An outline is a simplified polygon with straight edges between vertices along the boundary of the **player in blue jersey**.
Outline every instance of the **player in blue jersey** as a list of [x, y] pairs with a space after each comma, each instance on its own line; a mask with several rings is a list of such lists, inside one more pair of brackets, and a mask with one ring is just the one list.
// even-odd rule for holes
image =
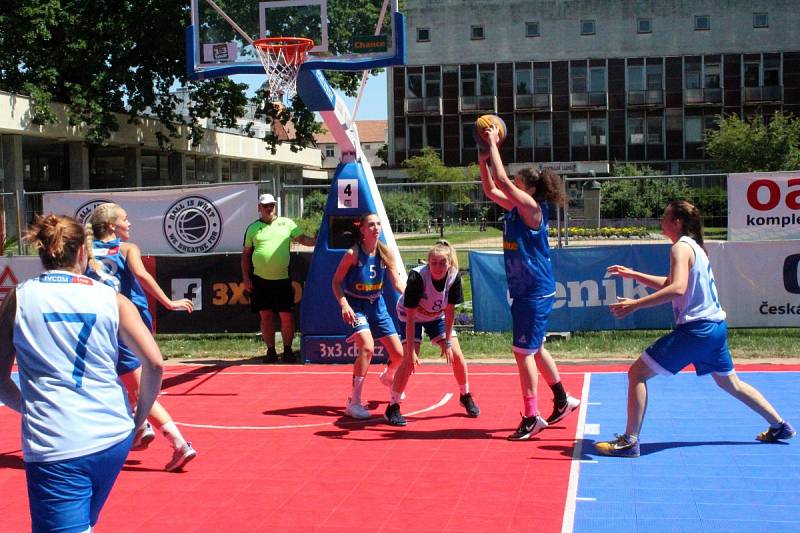
[[[555, 285], [550, 258], [548, 238], [549, 206], [559, 207], [565, 203], [565, 197], [561, 179], [551, 170], [524, 169], [515, 175], [513, 181], [506, 174], [499, 150], [499, 131], [495, 125], [484, 130], [490, 148], [479, 156], [481, 180], [485, 195], [507, 211], [505, 216], [503, 238], [504, 262], [510, 297], [513, 299], [511, 309], [513, 328], [513, 351], [520, 375], [524, 412], [518, 429], [507, 438], [511, 440], [526, 440], [551, 425], [561, 420], [578, 407], [580, 400], [572, 397], [565, 391], [556, 365], [549, 352], [544, 347], [547, 321], [554, 303]], [[547, 421], [539, 415], [537, 396], [537, 369], [543, 374], [554, 395], [554, 409]]]
[[[82, 275], [86, 267], [88, 254], [84, 242], [84, 229], [72, 218], [50, 215], [37, 218], [25, 237], [38, 250], [45, 272], [20, 284], [9, 292], [0, 308], [0, 400], [22, 415], [22, 443], [33, 532], [68, 531], [91, 531], [129, 452], [135, 429], [147, 423], [145, 417], [159, 392], [163, 367], [162, 355], [132, 303], [108, 287]], [[131, 417], [123, 387], [116, 372], [119, 337], [140, 353], [143, 371], [135, 418]], [[15, 358], [18, 364], [20, 388], [10, 377]]]
[[607, 272], [621, 277], [634, 279], [656, 291], [640, 299], [618, 298], [619, 302], [609, 305], [616, 318], [622, 318], [637, 310], [671, 302], [677, 327], [646, 349], [628, 371], [628, 399], [626, 432], [611, 441], [595, 443], [595, 447], [601, 454], [625, 457], [638, 457], [640, 453], [639, 437], [647, 405], [647, 381], [656, 375], [673, 375], [692, 363], [698, 376], [711, 373], [717, 385], [767, 420], [770, 427], [755, 438], [763, 442], [774, 442], [791, 438], [796, 434], [791, 425], [783, 419], [758, 390], [738, 378], [728, 349], [726, 315], [719, 302], [712, 269], [704, 247], [702, 217], [698, 209], [689, 202], [678, 200], [670, 203], [665, 210], [661, 223], [663, 234], [672, 241], [669, 275], [665, 277], [642, 273], [620, 265], [612, 265]]
[[384, 281], [387, 276], [396, 290], [401, 293], [406, 289], [390, 249], [380, 241], [381, 223], [377, 214], [368, 213], [361, 216], [359, 225], [360, 241], [345, 252], [335, 272], [332, 282], [332, 287], [335, 297], [341, 308], [342, 319], [352, 330], [347, 342], [355, 342], [358, 352], [354, 365], [351, 395], [347, 402], [345, 413], [352, 418], [365, 419], [370, 417], [369, 411], [362, 405], [361, 398], [363, 386], [375, 348], [375, 340], [380, 341], [388, 353], [391, 365], [397, 369], [402, 359], [402, 347], [383, 297]]
[[432, 344], [440, 347], [442, 356], [452, 365], [455, 378], [460, 390], [460, 402], [470, 417], [478, 417], [480, 412], [469, 389], [467, 366], [454, 327], [456, 305], [464, 301], [456, 251], [446, 240], [437, 242], [428, 253], [427, 264], [412, 269], [407, 279], [405, 292], [396, 305], [404, 350], [403, 360], [394, 377], [391, 386], [391, 398], [384, 417], [392, 425], [401, 426], [406, 425], [406, 420], [400, 412], [400, 403], [420, 350], [423, 330], [428, 334]]
[[[148, 309], [146, 293], [150, 294], [167, 309], [192, 312], [193, 304], [189, 299], [170, 300], [144, 267], [139, 247], [129, 241], [131, 224], [125, 210], [117, 204], [105, 203], [97, 207], [91, 216], [90, 225], [93, 238], [92, 245], [93, 254], [104, 273], [117, 279], [119, 283], [119, 291], [133, 302], [146, 325], [152, 332], [152, 318]], [[148, 420], [168, 441], [173, 449], [173, 456], [164, 468], [168, 471], [178, 471], [197, 455], [190, 442], [187, 442], [167, 411], [158, 401], [154, 403]], [[140, 373], [137, 357], [124, 343], [120, 343], [120, 352], [118, 371], [127, 389], [133, 405], [139, 386]], [[137, 435], [132, 450], [145, 450], [155, 436], [150, 424], [146, 424]]]

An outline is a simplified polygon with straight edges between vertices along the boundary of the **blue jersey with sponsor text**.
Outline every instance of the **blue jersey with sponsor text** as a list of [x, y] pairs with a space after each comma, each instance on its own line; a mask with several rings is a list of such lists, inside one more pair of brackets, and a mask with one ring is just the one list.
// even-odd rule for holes
[[386, 268], [381, 259], [377, 250], [373, 257], [364, 252], [360, 245], [358, 247], [357, 264], [351, 267], [348, 271], [345, 279], [344, 290], [345, 294], [359, 298], [368, 299], [374, 299], [379, 297], [382, 293]]
[[539, 229], [533, 229], [527, 226], [516, 207], [506, 214], [504, 218], [503, 246], [505, 267], [510, 297], [515, 298], [536, 298], [553, 294], [555, 290], [555, 284], [549, 250], [548, 235], [548, 205], [545, 201], [540, 204], [542, 212], [542, 221]]
[[107, 242], [97, 240], [93, 241], [93, 251], [96, 258], [103, 266], [106, 274], [117, 278], [120, 284], [119, 292], [131, 300], [135, 305], [148, 328], [152, 329], [152, 318], [149, 311], [146, 295], [139, 281], [134, 273], [130, 271], [126, 259], [121, 251], [121, 243], [118, 238]]

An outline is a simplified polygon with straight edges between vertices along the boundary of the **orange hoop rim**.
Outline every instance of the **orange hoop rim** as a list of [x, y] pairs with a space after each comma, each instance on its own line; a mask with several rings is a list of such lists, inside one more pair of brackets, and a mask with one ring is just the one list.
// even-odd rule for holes
[[299, 37], [268, 37], [259, 39], [253, 41], [253, 45], [265, 53], [277, 55], [282, 52], [285, 62], [291, 64], [298, 63], [302, 63], [307, 52], [314, 47], [314, 42], [312, 39]]

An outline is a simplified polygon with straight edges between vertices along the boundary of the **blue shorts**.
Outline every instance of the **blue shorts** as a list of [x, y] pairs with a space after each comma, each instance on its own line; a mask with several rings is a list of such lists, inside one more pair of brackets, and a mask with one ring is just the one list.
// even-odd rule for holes
[[699, 320], [677, 326], [673, 331], [659, 339], [644, 351], [642, 355], [643, 361], [655, 372], [662, 375], [674, 375], [690, 364], [694, 364], [697, 376], [713, 373], [728, 374], [733, 373], [734, 367], [727, 343], [727, 327], [725, 321], [717, 322], [705, 320]]
[[511, 309], [513, 328], [513, 352], [518, 353], [529, 354], [537, 352], [541, 348], [547, 331], [546, 327], [555, 299], [553, 295], [539, 298], [515, 298], [512, 302]]
[[[434, 346], [438, 346], [440, 341], [445, 340], [444, 327], [444, 316], [428, 322], [420, 322], [414, 321], [414, 341], [418, 344], [422, 344], [422, 331], [424, 328], [426, 334]], [[406, 341], [406, 323], [400, 320], [400, 341]], [[456, 333], [454, 329], [449, 336], [456, 337]]]
[[28, 492], [33, 533], [57, 531], [61, 533], [71, 533], [84, 532], [97, 523], [100, 512], [126, 459], [134, 438], [133, 431], [125, 439], [107, 449], [84, 456], [56, 462], [43, 462], [25, 463]]
[[[118, 360], [116, 367], [116, 373], [120, 376], [133, 371], [141, 366], [141, 362], [134, 352], [122, 342], [118, 342], [119, 347]], [[139, 309], [141, 318], [150, 331], [152, 331], [152, 319], [149, 312], [150, 311]]]
[[350, 343], [357, 332], [369, 329], [374, 340], [393, 335], [397, 335], [394, 323], [388, 311], [382, 296], [373, 301], [354, 297], [348, 298], [348, 301], [355, 314], [356, 318], [354, 325], [347, 325], [350, 329], [350, 334], [347, 339]]

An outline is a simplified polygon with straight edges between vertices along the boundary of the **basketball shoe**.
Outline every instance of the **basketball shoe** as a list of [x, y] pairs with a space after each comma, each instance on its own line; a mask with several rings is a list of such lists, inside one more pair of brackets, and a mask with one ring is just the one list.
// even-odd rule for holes
[[795, 436], [796, 432], [792, 426], [786, 421], [782, 421], [778, 428], [769, 428], [765, 431], [757, 435], [756, 439], [762, 442], [774, 443], [780, 440], [786, 440]]
[[387, 408], [384, 417], [387, 422], [391, 425], [396, 426], [405, 426], [407, 422], [400, 412], [400, 405], [396, 403], [394, 404], [390, 404]]
[[357, 403], [352, 403], [349, 397], [347, 403], [345, 410], [345, 414], [350, 417], [356, 419], [367, 419], [371, 417], [370, 413], [364, 406]]
[[559, 406], [554, 403], [554, 410], [547, 420], [548, 426], [556, 423], [563, 419], [576, 409], [581, 403], [580, 399], [574, 398], [568, 394], [566, 401], [563, 405]]
[[634, 458], [640, 456], [640, 447], [638, 439], [632, 441], [625, 435], [615, 434], [615, 439], [611, 441], [594, 443], [595, 449], [600, 453], [607, 456], [626, 457]]
[[184, 467], [189, 462], [196, 457], [197, 454], [190, 442], [186, 442], [181, 446], [174, 450], [173, 456], [169, 463], [165, 466], [165, 470], [169, 472], [174, 472]]
[[480, 410], [475, 403], [471, 393], [461, 394], [459, 400], [461, 405], [464, 407], [467, 413], [471, 417], [478, 417], [480, 414]]
[[155, 433], [150, 423], [146, 421], [137, 431], [135, 435], [131, 450], [135, 451], [139, 451], [147, 449], [149, 445], [155, 438]]
[[548, 426], [547, 422], [539, 415], [528, 417], [522, 416], [522, 420], [516, 431], [508, 437], [508, 440], [516, 441], [520, 441], [529, 439], [543, 430]]

